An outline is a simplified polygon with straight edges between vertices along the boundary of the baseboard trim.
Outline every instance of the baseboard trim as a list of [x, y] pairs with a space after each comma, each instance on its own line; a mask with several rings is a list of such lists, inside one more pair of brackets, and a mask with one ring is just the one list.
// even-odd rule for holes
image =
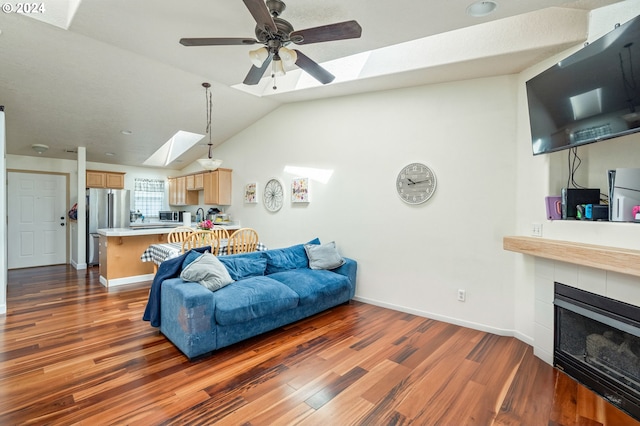
[[70, 264], [77, 270], [82, 270], [87, 269], [87, 264], [85, 263], [78, 263], [73, 260], [71, 260]]
[[123, 278], [119, 278], [107, 280], [104, 276], [100, 275], [100, 282], [103, 286], [108, 287], [113, 287], [117, 286], [137, 283], [147, 281], [152, 281], [155, 275], [153, 274], [143, 274], [145, 275], [132, 276]]
[[390, 309], [444, 322], [481, 331], [503, 336], [513, 337], [529, 345], [533, 346], [534, 339], [516, 330], [506, 329], [499, 328], [476, 322], [468, 321], [424, 311], [409, 308], [359, 296], [356, 296], [352, 299], [365, 303]]

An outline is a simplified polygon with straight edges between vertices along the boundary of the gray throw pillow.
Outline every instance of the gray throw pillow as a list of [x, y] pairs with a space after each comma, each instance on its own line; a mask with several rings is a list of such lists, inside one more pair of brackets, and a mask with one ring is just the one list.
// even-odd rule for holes
[[215, 256], [208, 252], [203, 254], [185, 267], [181, 272], [180, 276], [183, 280], [197, 282], [212, 291], [215, 291], [233, 282], [234, 282], [226, 268]]
[[309, 267], [312, 269], [334, 269], [344, 264], [345, 260], [340, 255], [337, 250], [335, 243], [333, 241], [328, 243], [319, 245], [315, 244], [306, 244], [304, 247], [309, 259]]

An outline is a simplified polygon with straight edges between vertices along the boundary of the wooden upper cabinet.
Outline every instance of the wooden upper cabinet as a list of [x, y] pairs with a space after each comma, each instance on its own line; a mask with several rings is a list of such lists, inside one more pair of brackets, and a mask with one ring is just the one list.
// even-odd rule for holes
[[177, 201], [177, 191], [176, 184], [177, 186], [176, 178], [168, 178], [168, 187], [169, 201], [169, 205], [176, 205]]
[[195, 190], [200, 190], [204, 188], [204, 174], [202, 173], [197, 173], [199, 174], [190, 175], [186, 176], [186, 189], [190, 191]]
[[173, 206], [199, 205], [199, 191], [204, 189], [204, 204], [221, 205], [231, 205], [232, 176], [232, 169], [218, 169], [211, 172], [205, 172], [182, 176], [169, 178], [169, 204]]
[[120, 189], [124, 189], [124, 177], [125, 173], [117, 172], [112, 172], [98, 171], [86, 170], [86, 188], [103, 188]]
[[86, 188], [106, 188], [106, 176], [104, 172], [86, 171]]
[[169, 178], [169, 204], [177, 206], [193, 205], [197, 205], [199, 200], [199, 196], [198, 192], [190, 191], [187, 190], [187, 176], [180, 176], [182, 177]]
[[231, 205], [232, 177], [232, 169], [219, 169], [204, 174], [204, 204], [225, 205]]
[[106, 173], [106, 187], [109, 188], [120, 189], [124, 189], [124, 174], [118, 173]]

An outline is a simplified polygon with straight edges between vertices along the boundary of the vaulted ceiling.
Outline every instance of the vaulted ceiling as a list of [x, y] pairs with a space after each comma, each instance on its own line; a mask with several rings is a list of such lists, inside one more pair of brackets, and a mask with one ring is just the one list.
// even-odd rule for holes
[[[206, 125], [206, 101], [202, 82], [211, 82], [213, 95], [212, 138], [216, 146], [284, 103], [469, 78], [516, 73], [548, 57], [582, 42], [587, 37], [588, 11], [617, 2], [613, 0], [538, 0], [534, 2], [498, 0], [496, 12], [477, 19], [464, 13], [471, 0], [421, 1], [399, 0], [391, 3], [367, 0], [336, 1], [289, 0], [282, 16], [297, 30], [354, 19], [363, 27], [361, 38], [305, 45], [296, 47], [337, 76], [334, 82], [323, 86], [295, 67], [277, 81], [277, 91], [268, 75], [256, 86], [241, 85], [251, 65], [247, 54], [252, 46], [185, 47], [177, 42], [184, 37], [254, 37], [255, 21], [241, 0], [187, 0], [183, 2], [127, 0], [54, 0], [45, 2], [43, 12], [26, 14], [0, 13], [0, 105], [5, 105], [8, 155], [36, 155], [31, 144], [44, 144], [50, 147], [42, 156], [74, 159], [77, 146], [87, 147], [87, 161], [139, 166], [179, 130], [204, 134]], [[205, 139], [167, 165], [177, 170], [207, 154]]]

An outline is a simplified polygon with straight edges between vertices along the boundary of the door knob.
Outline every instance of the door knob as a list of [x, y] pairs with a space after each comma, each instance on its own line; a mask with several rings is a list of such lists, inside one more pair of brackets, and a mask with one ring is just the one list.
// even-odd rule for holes
[[60, 226], [65, 226], [65, 224], [63, 223], [61, 223]]

